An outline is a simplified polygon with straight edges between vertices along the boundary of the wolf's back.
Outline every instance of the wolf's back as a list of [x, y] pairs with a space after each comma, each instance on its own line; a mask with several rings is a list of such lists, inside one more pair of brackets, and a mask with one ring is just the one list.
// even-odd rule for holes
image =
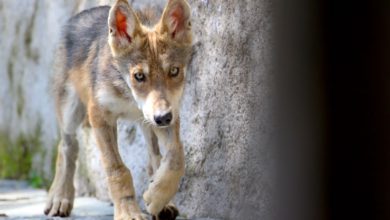
[[102, 7], [97, 7], [87, 10], [85, 10], [71, 18], [64, 27], [63, 30], [61, 43], [62, 43], [66, 53], [67, 61], [67, 68], [79, 65], [87, 59], [90, 48], [94, 42], [98, 43], [96, 46], [100, 43], [106, 43], [107, 39], [108, 31], [107, 22], [110, 6], [100, 6]]
[[[54, 96], [57, 101], [61, 101], [67, 92], [66, 87], [68, 83], [77, 84], [77, 81], [87, 81], [81, 84], [88, 87], [93, 86], [92, 79], [96, 78], [96, 64], [99, 62], [98, 57], [102, 54], [106, 54], [108, 30], [107, 21], [110, 8], [109, 6], [100, 6], [83, 11], [69, 19], [62, 29], [62, 34], [55, 56], [54, 70], [53, 87]], [[70, 82], [70, 74], [73, 73], [73, 81]]]

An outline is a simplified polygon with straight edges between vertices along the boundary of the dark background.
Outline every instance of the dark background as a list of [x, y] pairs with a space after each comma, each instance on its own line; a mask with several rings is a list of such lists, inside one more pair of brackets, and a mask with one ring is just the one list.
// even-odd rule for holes
[[277, 126], [280, 136], [278, 152], [280, 157], [279, 170], [279, 203], [277, 207], [277, 216], [282, 219], [390, 219], [390, 83], [390, 1], [341, 1], [299, 0], [297, 1], [278, 1], [276, 5], [276, 21], [275, 30], [276, 48], [274, 56], [276, 71], [276, 92], [279, 98], [275, 106], [278, 114]]

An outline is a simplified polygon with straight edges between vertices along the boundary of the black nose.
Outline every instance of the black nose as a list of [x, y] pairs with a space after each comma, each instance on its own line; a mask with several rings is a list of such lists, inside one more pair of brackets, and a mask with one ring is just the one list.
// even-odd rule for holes
[[160, 115], [154, 116], [154, 119], [157, 125], [160, 126], [164, 126], [169, 125], [172, 120], [172, 113], [170, 112], [164, 115]]

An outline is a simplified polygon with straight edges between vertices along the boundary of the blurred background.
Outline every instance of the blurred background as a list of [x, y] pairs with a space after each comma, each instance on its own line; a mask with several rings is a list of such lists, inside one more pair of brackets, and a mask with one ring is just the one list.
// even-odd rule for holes
[[[270, 216], [274, 169], [272, 153], [272, 131], [270, 111], [271, 77], [270, 71], [271, 13], [269, 1], [204, 0], [200, 1], [190, 0], [195, 38], [194, 47], [195, 51], [188, 72], [184, 98], [181, 111], [181, 136], [185, 147], [186, 157], [186, 172], [175, 200], [182, 213], [189, 217], [208, 217], [226, 219], [240, 219], [244, 216], [254, 219], [263, 219]], [[0, 179], [26, 180], [31, 186], [48, 189], [54, 174], [57, 145], [59, 137], [53, 100], [51, 93], [54, 52], [64, 23], [73, 15], [85, 9], [95, 6], [114, 3], [108, 0], [54, 0], [0, 0]], [[77, 196], [95, 196], [104, 201], [109, 200], [104, 173], [100, 163], [98, 150], [89, 128], [81, 127], [78, 131], [78, 138], [81, 145], [75, 181]], [[120, 121], [118, 127], [120, 151], [123, 159], [132, 172], [138, 200], [146, 188], [148, 180], [146, 171], [147, 155], [142, 135], [134, 124]], [[149, 4], [163, 7], [167, 0], [129, 0], [134, 8], [141, 8]]]
[[276, 69], [276, 103], [278, 151], [277, 155], [278, 173], [277, 186], [279, 219], [390, 219], [390, 101], [390, 1], [362, 1], [308, 0], [280, 1], [274, 3], [276, 23], [273, 38], [275, 45], [273, 65]]

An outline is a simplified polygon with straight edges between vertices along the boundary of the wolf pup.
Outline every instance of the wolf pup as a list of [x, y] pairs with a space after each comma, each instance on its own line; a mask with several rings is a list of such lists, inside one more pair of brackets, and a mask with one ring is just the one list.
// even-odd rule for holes
[[[104, 6], [86, 10], [71, 18], [65, 27], [59, 48], [56, 55], [57, 65], [54, 87], [57, 115], [61, 138], [57, 157], [55, 177], [50, 189], [47, 203], [44, 213], [50, 216], [69, 216], [72, 210], [75, 192], [73, 181], [78, 150], [76, 130], [84, 120], [88, 121], [96, 138], [101, 155], [101, 159], [107, 178], [109, 190], [114, 206], [114, 220], [142, 220], [146, 219], [135, 199], [135, 194], [131, 174], [121, 159], [117, 144], [117, 120], [121, 118], [138, 122], [146, 140], [149, 157], [148, 172], [151, 179], [150, 184], [143, 196], [147, 211], [156, 219], [175, 219], [179, 212], [171, 201], [178, 189], [179, 182], [184, 173], [184, 151], [179, 135], [179, 108], [185, 82], [186, 68], [191, 55], [192, 43], [192, 36], [190, 18], [190, 8], [186, 0], [169, 0], [156, 24], [148, 27], [140, 22], [149, 15], [135, 12], [126, 0], [117, 0], [112, 7]], [[159, 148], [159, 144], [166, 148], [166, 153], [162, 158]]]

